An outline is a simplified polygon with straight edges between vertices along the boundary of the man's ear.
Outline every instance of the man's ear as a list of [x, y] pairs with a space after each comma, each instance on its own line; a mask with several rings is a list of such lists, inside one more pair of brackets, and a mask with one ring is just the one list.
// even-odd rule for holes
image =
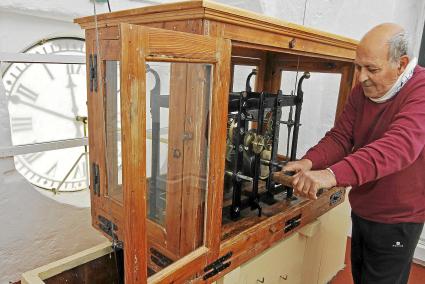
[[404, 55], [400, 57], [400, 61], [398, 69], [398, 75], [401, 75], [403, 73], [407, 66], [410, 60], [410, 58], [406, 55]]

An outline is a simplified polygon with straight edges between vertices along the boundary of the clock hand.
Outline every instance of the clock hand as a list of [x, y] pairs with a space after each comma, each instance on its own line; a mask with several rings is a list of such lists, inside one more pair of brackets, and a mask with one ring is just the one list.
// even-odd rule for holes
[[55, 116], [75, 122], [77, 120], [73, 117], [67, 116], [62, 114], [43, 107], [38, 106], [28, 102], [21, 100], [19, 96], [15, 95], [10, 95], [9, 98], [10, 102], [14, 104], [21, 104], [29, 106], [33, 108]]
[[[70, 89], [71, 94], [72, 110], [76, 117], [78, 116], [78, 108], [76, 102], [74, 90], [75, 85], [76, 86], [72, 79], [71, 72], [70, 73], [70, 68], [69, 66], [67, 70], [68, 74], [68, 84], [66, 87]], [[74, 123], [76, 130], [77, 134], [76, 132], [77, 137], [81, 137], [82, 136], [81, 129], [80, 125], [78, 123]]]
[[71, 74], [68, 71], [68, 85], [66, 87], [70, 89], [72, 100], [72, 110], [73, 112], [77, 117], [78, 113], [78, 109], [75, 98], [74, 87], [77, 85], [73, 82]]

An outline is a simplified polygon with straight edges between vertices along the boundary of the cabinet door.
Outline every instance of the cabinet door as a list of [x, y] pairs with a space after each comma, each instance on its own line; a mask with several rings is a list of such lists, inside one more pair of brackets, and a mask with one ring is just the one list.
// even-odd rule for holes
[[[162, 243], [166, 243], [166, 251], [171, 254], [171, 262], [165, 267], [150, 276], [148, 283], [161, 282], [165, 283], [178, 282], [189, 279], [202, 279], [205, 273], [204, 268], [218, 257], [219, 250], [224, 167], [224, 150], [226, 131], [227, 97], [230, 62], [230, 41], [222, 39], [126, 24], [120, 24], [121, 48], [121, 110], [122, 144], [122, 179], [124, 195], [124, 258], [126, 283], [146, 283], [149, 262], [146, 257], [162, 261], [162, 255], [152, 249], [163, 249]], [[158, 95], [151, 95], [154, 88], [162, 88]], [[166, 237], [166, 242], [160, 240]]]

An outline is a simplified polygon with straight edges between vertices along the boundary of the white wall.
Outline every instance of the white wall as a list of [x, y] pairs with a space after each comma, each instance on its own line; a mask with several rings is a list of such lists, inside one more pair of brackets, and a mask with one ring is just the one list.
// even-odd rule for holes
[[[80, 208], [62, 204], [34, 190], [14, 169], [13, 159], [0, 159], [0, 284], [18, 280], [21, 273], [96, 244], [105, 239], [90, 226], [90, 208]], [[304, 25], [358, 39], [369, 29], [377, 24], [390, 21], [404, 25], [412, 36], [415, 54], [418, 53], [424, 17], [424, 0], [378, 0], [374, 1], [364, 0], [308, 0]], [[27, 0], [1, 0], [0, 5], [0, 52], [19, 52], [39, 39], [55, 35], [83, 35], [79, 27], [71, 23], [72, 18], [93, 14], [92, 2], [88, 0], [49, 0], [45, 1]], [[217, 2], [241, 7], [296, 23], [302, 24], [304, 15], [304, 1], [296, 0], [253, 0], [249, 1], [221, 0]], [[10, 133], [7, 109], [4, 99], [4, 93], [0, 92], [0, 147], [10, 145]], [[308, 114], [316, 111], [320, 120], [328, 111], [320, 96], [316, 96], [309, 102], [316, 107], [303, 113], [303, 121], [313, 120]], [[130, 0], [122, 1], [110, 0], [112, 9], [115, 10], [134, 7], [156, 2], [170, 2], [161, 0], [155, 1]], [[333, 122], [326, 117], [326, 123], [322, 123], [315, 131], [307, 132], [303, 129], [305, 140], [314, 143]], [[322, 93], [334, 87], [333, 81], [321, 86]], [[97, 13], [106, 12], [106, 4], [97, 4]], [[310, 96], [306, 90], [305, 99]], [[303, 145], [304, 149], [310, 145]]]
[[[51, 192], [44, 192], [36, 190], [15, 170], [13, 158], [0, 159], [0, 283], [6, 283], [19, 280], [22, 272], [26, 271], [59, 259], [95, 245], [107, 240], [91, 227], [90, 210], [87, 206], [88, 190], [74, 195], [62, 194], [54, 199]], [[40, 39], [56, 35], [65, 35], [82, 36], [83, 34], [79, 27], [69, 22], [31, 16], [0, 10], [0, 52], [19, 52]], [[0, 97], [0, 147], [11, 146], [9, 119], [3, 86], [1, 84]], [[70, 203], [70, 198], [78, 198], [72, 202], [80, 206], [71, 206], [63, 203]]]

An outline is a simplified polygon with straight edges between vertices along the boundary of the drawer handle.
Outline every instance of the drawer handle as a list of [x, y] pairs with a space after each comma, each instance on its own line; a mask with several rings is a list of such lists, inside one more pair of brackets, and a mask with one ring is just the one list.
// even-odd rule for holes
[[282, 276], [281, 274], [280, 278], [284, 280], [287, 280], [288, 279], [288, 275], [284, 275]]
[[266, 282], [265, 281], [264, 277], [260, 280], [261, 279], [257, 279], [257, 282], [262, 283]]

